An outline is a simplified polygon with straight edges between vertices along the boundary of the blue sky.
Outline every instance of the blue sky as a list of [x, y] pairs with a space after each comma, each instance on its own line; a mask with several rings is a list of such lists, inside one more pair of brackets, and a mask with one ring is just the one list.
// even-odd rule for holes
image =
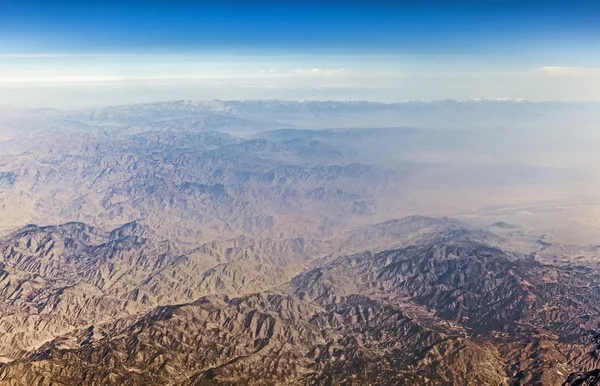
[[589, 0], [555, 1], [500, 0], [344, 1], [144, 1], [61, 1], [1, 0], [0, 18], [0, 50], [4, 52], [35, 53], [45, 52], [74, 53], [232, 53], [236, 52], [269, 53], [290, 53], [437, 54], [465, 54], [499, 52], [507, 54], [541, 54], [547, 57], [560, 54], [561, 49], [571, 52], [599, 47], [598, 36], [600, 29], [600, 2]]
[[[380, 100], [490, 96], [521, 96], [532, 99], [600, 100], [600, 82], [600, 1], [429, 0], [409, 1], [350, 0], [346, 1], [160, 1], [152, 0], [62, 1], [0, 0], [0, 87], [8, 88], [0, 102], [11, 104], [10, 89], [21, 87], [94, 84], [132, 81], [139, 82], [181, 82], [192, 80], [202, 87], [255, 87], [258, 96], [276, 96], [274, 89], [289, 91], [299, 87], [318, 89], [383, 89]], [[168, 96], [177, 98], [178, 85]], [[397, 93], [390, 91], [397, 84]]]

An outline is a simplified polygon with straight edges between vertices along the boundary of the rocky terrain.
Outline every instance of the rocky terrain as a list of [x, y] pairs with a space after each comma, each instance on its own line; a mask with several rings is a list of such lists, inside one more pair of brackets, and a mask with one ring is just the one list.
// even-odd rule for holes
[[[594, 170], [548, 164], [559, 137], [536, 137], [535, 117], [586, 111], [593, 105], [485, 101], [385, 104], [365, 102], [179, 101], [80, 111], [2, 109], [0, 118], [0, 228], [0, 385], [590, 385], [599, 383], [600, 261], [594, 223], [581, 224], [591, 242], [574, 243], [561, 236], [559, 218], [573, 221], [568, 211], [575, 201], [591, 214], [594, 200], [571, 196], [562, 189], [562, 201], [540, 201], [538, 194], [552, 194], [557, 186], [571, 188], [581, 195], [594, 189]], [[483, 127], [432, 129], [386, 125], [397, 118], [425, 116], [456, 117], [482, 123]], [[507, 140], [515, 133], [483, 125], [485, 117], [508, 114], [522, 125], [518, 143]], [[338, 125], [378, 116], [390, 120], [380, 127], [332, 129]], [[576, 148], [582, 157], [596, 149], [561, 140], [564, 152], [555, 157], [570, 158]], [[524, 158], [503, 160], [509, 150]]]
[[[485, 231], [471, 230], [454, 221], [414, 217], [357, 231], [339, 240], [253, 240], [245, 238], [205, 245], [182, 256], [166, 243], [156, 243], [135, 223], [105, 233], [76, 222], [55, 227], [27, 227], [2, 241], [2, 355], [6, 363], [0, 368], [0, 381], [9, 385], [40, 384], [409, 384], [559, 384], [578, 380], [597, 367], [600, 271], [586, 267], [560, 267], [539, 263], [534, 255], [509, 252], [482, 243], [482, 236], [490, 242], [503, 242], [499, 237]], [[364, 249], [375, 250], [372, 233], [395, 241], [399, 249], [345, 254], [359, 238]]]

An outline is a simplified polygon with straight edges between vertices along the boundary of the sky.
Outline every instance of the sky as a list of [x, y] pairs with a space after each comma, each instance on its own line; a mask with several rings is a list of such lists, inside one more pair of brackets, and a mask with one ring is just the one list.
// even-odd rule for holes
[[600, 100], [600, 1], [459, 0], [383, 1], [378, 0], [318, 1], [196, 1], [128, 0], [84, 1], [0, 0], [0, 104], [48, 107], [79, 107], [141, 102], [163, 99], [353, 99], [385, 101], [488, 98], [523, 98], [533, 100]]

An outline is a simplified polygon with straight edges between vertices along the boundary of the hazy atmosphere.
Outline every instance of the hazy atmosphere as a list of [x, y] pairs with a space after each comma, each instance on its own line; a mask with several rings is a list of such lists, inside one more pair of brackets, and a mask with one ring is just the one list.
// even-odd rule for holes
[[0, 23], [0, 104], [15, 106], [68, 108], [186, 99], [265, 99], [368, 100], [386, 102], [422, 100], [489, 98], [520, 98], [536, 101], [600, 101], [600, 54], [598, 4], [592, 1], [490, 1], [329, 1], [286, 2], [126, 1], [85, 2], [67, 1], [6, 1], [2, 2]]
[[349, 1], [25, 1], [0, 0], [0, 386], [59, 385], [420, 385], [600, 385], [600, 2], [499, 0]]

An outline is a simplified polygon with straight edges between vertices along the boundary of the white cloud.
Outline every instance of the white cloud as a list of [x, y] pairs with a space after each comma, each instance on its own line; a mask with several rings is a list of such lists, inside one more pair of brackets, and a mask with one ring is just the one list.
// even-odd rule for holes
[[103, 75], [59, 75], [55, 76], [41, 76], [19, 77], [4, 77], [0, 78], [0, 82], [5, 83], [64, 83], [68, 84], [73, 83], [85, 83], [108, 82], [124, 81], [129, 79], [124, 77]]
[[347, 75], [355, 74], [360, 71], [350, 70], [342, 68], [335, 68], [331, 69], [323, 68], [298, 68], [293, 70], [292, 69], [292, 73], [300, 75], [323, 76]]
[[600, 68], [588, 67], [577, 67], [555, 66], [546, 66], [537, 70], [545, 75], [558, 76], [581, 76], [600, 75]]
[[367, 77], [391, 77], [400, 75], [399, 72], [378, 69], [372, 70], [337, 68], [296, 68], [242, 69], [189, 69], [182, 71], [175, 68], [145, 69], [141, 71], [134, 71], [130, 69], [106, 71], [101, 69], [46, 69], [24, 70], [12, 68], [4, 71], [0, 76], [0, 83], [88, 83], [136, 81], [184, 80], [239, 79], [249, 78], [276, 79], [286, 78], [290, 79], [311, 77], [348, 79], [352, 78], [361, 79]]
[[346, 77], [358, 77], [389, 76], [389, 77], [405, 75], [405, 73], [399, 71], [386, 69], [372, 69], [350, 68], [293, 68], [291, 69], [282, 68], [278, 69], [269, 69], [260, 71], [263, 74], [269, 74], [286, 76], [337, 77], [341, 76]]

